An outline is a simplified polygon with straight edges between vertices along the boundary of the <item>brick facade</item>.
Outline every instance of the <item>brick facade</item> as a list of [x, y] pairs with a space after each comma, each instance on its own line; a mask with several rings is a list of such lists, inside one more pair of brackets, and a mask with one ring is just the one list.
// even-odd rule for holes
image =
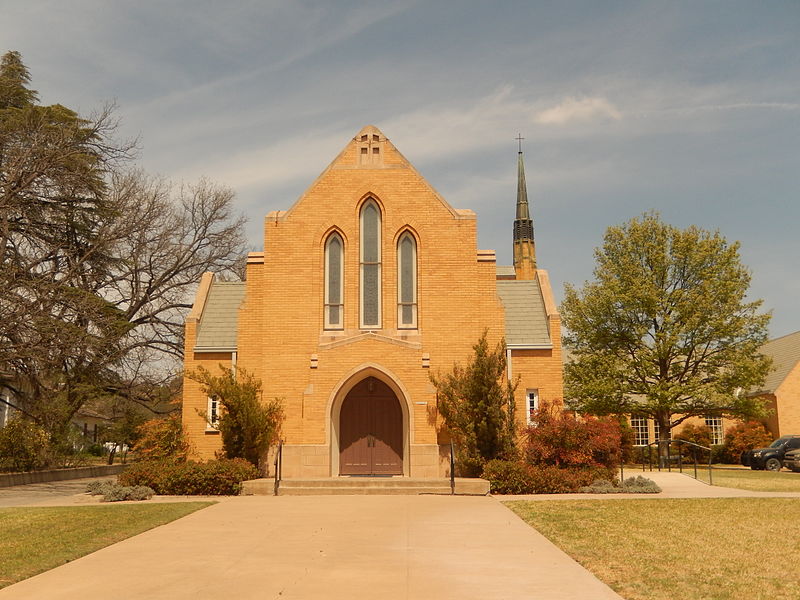
[[[194, 310], [186, 322], [186, 368], [235, 363], [260, 377], [266, 397], [282, 399], [285, 408], [283, 473], [287, 477], [325, 477], [338, 475], [338, 412], [348, 390], [369, 375], [384, 381], [396, 393], [403, 412], [403, 473], [409, 477], [443, 477], [446, 468], [436, 412], [436, 392], [429, 379], [430, 369], [447, 371], [457, 362], [464, 364], [472, 355], [472, 346], [486, 329], [491, 345], [504, 337], [504, 311], [496, 290], [495, 252], [477, 249], [477, 221], [473, 211], [452, 209], [376, 128], [365, 127], [289, 210], [270, 213], [264, 221], [264, 251], [248, 256], [245, 299], [238, 311], [237, 351], [225, 354], [195, 351], [196, 334], [211, 278], [203, 278]], [[511, 375], [521, 377], [518, 394], [520, 424], [524, 422], [524, 390], [537, 388], [542, 399], [562, 399], [562, 375], [559, 319], [545, 271], [537, 271], [553, 348], [511, 350]], [[362, 204], [372, 198], [381, 211], [381, 327], [359, 328], [360, 258], [359, 214]], [[397, 319], [397, 242], [403, 233], [411, 232], [417, 243], [417, 329], [399, 329]], [[344, 329], [324, 330], [325, 242], [334, 230], [344, 241], [343, 279]], [[211, 457], [220, 447], [219, 436], [209, 432], [202, 415], [207, 400], [195, 382], [185, 381], [183, 422], [198, 457]]]

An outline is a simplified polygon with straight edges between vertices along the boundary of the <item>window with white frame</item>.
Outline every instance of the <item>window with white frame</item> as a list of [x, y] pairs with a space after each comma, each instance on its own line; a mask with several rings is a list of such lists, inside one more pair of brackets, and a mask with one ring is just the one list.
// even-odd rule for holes
[[536, 412], [539, 408], [539, 401], [538, 390], [534, 389], [528, 389], [526, 392], [526, 417], [528, 425], [536, 425]]
[[406, 232], [399, 239], [397, 252], [398, 262], [398, 329], [417, 329], [417, 247], [415, 238], [410, 232]]
[[634, 434], [634, 446], [646, 446], [649, 442], [649, 433], [648, 420], [643, 417], [630, 417], [630, 424]]
[[[653, 421], [654, 429], [654, 437], [655, 441], [659, 441], [660, 439], [660, 427], [658, 422], [654, 419]], [[672, 431], [671, 428], [668, 435], [668, 439], [672, 440]]]
[[215, 397], [209, 397], [208, 401], [206, 419], [207, 423], [206, 430], [217, 430], [219, 426], [219, 400]]
[[711, 436], [711, 445], [720, 445], [724, 443], [724, 435], [722, 418], [718, 416], [705, 416], [705, 425], [709, 428]]
[[325, 244], [325, 258], [324, 325], [325, 329], [343, 329], [344, 325], [343, 278], [343, 267], [344, 245], [341, 236], [337, 233], [332, 233]]
[[369, 199], [362, 207], [360, 217], [360, 327], [364, 329], [381, 329], [381, 215], [378, 205], [373, 199]]

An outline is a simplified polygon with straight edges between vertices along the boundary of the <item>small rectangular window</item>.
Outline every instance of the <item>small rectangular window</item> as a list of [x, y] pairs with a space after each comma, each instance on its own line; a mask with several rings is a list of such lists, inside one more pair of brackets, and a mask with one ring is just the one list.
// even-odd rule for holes
[[218, 429], [219, 423], [219, 402], [217, 398], [209, 397], [208, 400], [206, 420], [207, 420], [207, 425], [206, 429], [211, 429], [215, 430]]
[[538, 390], [534, 389], [526, 390], [526, 420], [528, 425], [536, 425], [536, 412], [539, 408], [539, 403]]

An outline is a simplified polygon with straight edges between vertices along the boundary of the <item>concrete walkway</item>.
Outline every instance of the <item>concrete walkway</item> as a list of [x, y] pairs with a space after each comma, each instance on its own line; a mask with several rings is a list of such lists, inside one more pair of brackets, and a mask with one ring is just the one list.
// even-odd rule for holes
[[[500, 500], [633, 499], [724, 497], [800, 497], [800, 493], [763, 493], [709, 486], [680, 473], [647, 472], [665, 491], [654, 495], [590, 495], [584, 494], [487, 497], [413, 496], [330, 496], [282, 497], [258, 496], [222, 498], [217, 504], [169, 524], [144, 533], [0, 591], [0, 600], [33, 598], [62, 599], [95, 596], [100, 589], [103, 596], [122, 599], [176, 599], [235, 598], [239, 600], [272, 598], [289, 599], [456, 599], [619, 600], [619, 596], [502, 505]], [[86, 482], [74, 482], [72, 491], [63, 481], [48, 499], [42, 489], [21, 486], [0, 492], [0, 503], [22, 505], [76, 505], [98, 500], [73, 491], [82, 489]], [[151, 501], [181, 501], [189, 498], [157, 497]]]
[[263, 599], [483, 599], [616, 599], [620, 597], [492, 497], [408, 496], [235, 497], [119, 543], [0, 591], [1, 599], [45, 598], [52, 600], [101, 596], [122, 599], [204, 599], [208, 598]]

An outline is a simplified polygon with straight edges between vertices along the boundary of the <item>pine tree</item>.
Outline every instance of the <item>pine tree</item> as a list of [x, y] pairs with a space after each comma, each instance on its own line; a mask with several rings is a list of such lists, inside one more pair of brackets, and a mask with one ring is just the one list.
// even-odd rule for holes
[[472, 477], [480, 476], [485, 463], [490, 460], [511, 458], [515, 451], [514, 393], [516, 386], [506, 379], [506, 347], [504, 341], [499, 342], [492, 352], [489, 348], [486, 331], [479, 340], [473, 347], [474, 355], [466, 367], [455, 364], [451, 372], [444, 375], [431, 375], [431, 380], [437, 390], [437, 405], [447, 430], [455, 442], [458, 468], [463, 476]]

